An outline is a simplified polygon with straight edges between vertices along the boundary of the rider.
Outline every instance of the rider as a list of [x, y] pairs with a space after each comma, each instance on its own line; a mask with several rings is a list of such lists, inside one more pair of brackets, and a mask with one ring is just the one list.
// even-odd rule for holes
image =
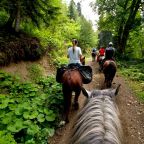
[[82, 65], [80, 61], [80, 60], [82, 57], [82, 53], [81, 48], [76, 45], [78, 45], [78, 41], [75, 39], [73, 39], [72, 42], [72, 47], [68, 48], [68, 52], [67, 56], [69, 59], [69, 65], [73, 65], [78, 66], [78, 67]]
[[104, 47], [100, 47], [99, 52], [99, 56], [98, 54], [97, 60], [99, 63], [100, 57], [103, 57], [105, 54], [105, 48]]
[[101, 64], [102, 67], [101, 67], [103, 70], [103, 65], [106, 60], [111, 60], [115, 61], [114, 56], [115, 52], [115, 48], [113, 47], [113, 43], [111, 42], [109, 42], [108, 46], [105, 50], [105, 57], [102, 62], [102, 66]]
[[96, 48], [92, 48], [92, 52], [91, 53], [92, 57], [92, 61], [95, 61], [95, 58], [97, 54], [97, 49]]
[[105, 51], [105, 60], [114, 60], [115, 62], [114, 56], [115, 52], [115, 48], [113, 47], [113, 43], [111, 42], [109, 42], [109, 44]]
[[97, 49], [96, 48], [92, 48], [92, 53], [96, 53]]

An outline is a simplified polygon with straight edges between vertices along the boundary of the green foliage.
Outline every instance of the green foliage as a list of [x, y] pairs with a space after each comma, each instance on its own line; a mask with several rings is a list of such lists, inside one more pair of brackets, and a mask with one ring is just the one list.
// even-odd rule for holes
[[8, 19], [8, 15], [7, 15], [6, 11], [3, 10], [2, 12], [0, 9], [0, 26], [2, 26], [6, 23]]
[[[13, 27], [13, 25], [16, 31], [16, 26], [18, 26], [19, 27], [21, 21], [30, 19], [35, 25], [39, 26], [40, 22], [42, 22], [48, 25], [50, 24], [53, 19], [56, 19], [60, 12], [61, 2], [60, 0], [44, 0], [46, 1], [41, 0], [31, 1], [27, 0], [15, 1], [17, 0], [10, 1], [6, 0], [2, 0], [0, 3], [0, 8], [4, 7], [2, 8], [9, 14], [9, 18], [7, 22], [7, 23], [9, 27]], [[22, 20], [20, 21], [20, 18]]]
[[21, 38], [20, 36], [19, 38], [11, 35], [9, 37], [6, 33], [6, 36], [3, 36], [0, 40], [1, 47], [0, 56], [0, 66], [4, 66], [10, 64], [12, 62], [17, 62], [23, 60], [36, 60], [40, 58], [45, 52], [43, 48], [40, 43], [39, 39], [35, 37], [28, 37], [27, 35], [21, 34]]
[[37, 82], [42, 76], [43, 78], [43, 73], [44, 69], [38, 64], [33, 64], [29, 66], [28, 69], [30, 77], [32, 81]]
[[98, 8], [98, 11], [100, 19], [98, 23], [98, 27], [100, 31], [105, 30], [110, 31], [114, 34], [113, 35], [117, 37], [116, 43], [117, 43], [118, 50], [122, 53], [124, 53], [127, 48], [126, 46], [129, 35], [131, 32], [133, 30], [143, 24], [140, 22], [142, 21], [142, 17], [140, 17], [140, 9], [142, 2], [143, 1], [137, 0], [133, 1], [129, 0], [119, 0], [117, 1], [113, 0], [109, 1], [101, 0], [97, 0], [93, 6], [94, 8]]
[[92, 30], [92, 24], [91, 22], [86, 20], [82, 15], [81, 18], [80, 22], [81, 26], [79, 39], [79, 42], [80, 46], [85, 53], [89, 47], [96, 47], [96, 42], [98, 41], [94, 38], [96, 38], [93, 28]]
[[[16, 3], [16, 8], [20, 4], [21, 15], [20, 28], [24, 33], [17, 33], [18, 36], [14, 36], [12, 35], [4, 37], [0, 42], [2, 49], [0, 53], [0, 65], [7, 65], [12, 62], [17, 62], [21, 60], [35, 60], [40, 58], [45, 52], [53, 58], [56, 65], [66, 62], [67, 64], [67, 59], [65, 58], [68, 46], [71, 46], [71, 40], [74, 38], [78, 39], [80, 47], [81, 46], [84, 54], [88, 48], [95, 46], [97, 40], [92, 28], [91, 22], [87, 21], [80, 13], [80, 6], [78, 11], [76, 5], [73, 1], [73, 7], [76, 14], [76, 19], [70, 19], [68, 15], [70, 12], [70, 10], [66, 4], [62, 4], [59, 0], [50, 1], [52, 0], [41, 1], [37, 0], [35, 3], [27, 1], [23, 1]], [[8, 2], [7, 0], [3, 0], [0, 3], [0, 7], [5, 6], [3, 12], [6, 11], [8, 16], [11, 14], [14, 16], [9, 16], [13, 19], [17, 15], [13, 13], [15, 10], [14, 1]], [[47, 8], [52, 11], [52, 14], [47, 20], [50, 23], [47, 26], [41, 18], [43, 19], [43, 16], [46, 18], [47, 16], [44, 16], [47, 9]], [[36, 10], [33, 14], [34, 9], [36, 9], [38, 13], [38, 16], [34, 17]], [[36, 23], [38, 20], [39, 28], [36, 27], [32, 22]], [[60, 13], [54, 16], [56, 20], [53, 19], [52, 15], [58, 12]], [[40, 19], [39, 13], [43, 13]], [[32, 6], [35, 8], [30, 11]], [[13, 26], [16, 21], [13, 21]], [[29, 3], [32, 5], [27, 5]], [[46, 6], [49, 5], [49, 8]], [[29, 15], [26, 13], [29, 12]], [[54, 11], [55, 9], [56, 7], [56, 11]], [[33, 15], [32, 17], [31, 12]]]
[[78, 12], [76, 8], [76, 6], [74, 0], [72, 0], [70, 1], [69, 10], [69, 18], [74, 20], [75, 22], [78, 18]]
[[129, 83], [130, 85], [134, 90], [137, 95], [143, 100], [144, 100], [144, 75], [143, 62], [137, 61], [139, 62], [134, 61], [130, 61], [132, 62], [128, 61], [127, 62], [125, 61], [121, 63], [119, 63], [120, 73], [126, 77], [127, 78], [128, 78], [130, 83]]
[[10, 133], [8, 133], [5, 131], [0, 131], [0, 144], [16, 144], [16, 143], [13, 137]]
[[66, 57], [58, 57], [54, 59], [53, 62], [56, 67], [60, 67], [61, 65], [68, 64], [68, 58]]
[[0, 73], [0, 122], [1, 120], [0, 127], [1, 132], [2, 130], [2, 135], [0, 132], [0, 140], [7, 139], [9, 143], [10, 141], [14, 144], [15, 140], [18, 143], [47, 143], [48, 137], [52, 136], [54, 133], [54, 129], [57, 125], [60, 119], [60, 114], [63, 107], [62, 108], [63, 99], [62, 95], [61, 86], [60, 84], [56, 83], [55, 78], [54, 76], [44, 77], [46, 78], [40, 78], [36, 85], [30, 82], [21, 83], [19, 80], [14, 77], [13, 77], [8, 74], [1, 72]]
[[129, 58], [133, 59], [131, 58], [143, 58], [144, 56], [144, 40], [143, 42], [144, 37], [143, 32], [144, 34], [144, 29], [142, 27], [138, 27], [130, 33], [129, 39], [127, 45], [126, 53], [129, 57]]

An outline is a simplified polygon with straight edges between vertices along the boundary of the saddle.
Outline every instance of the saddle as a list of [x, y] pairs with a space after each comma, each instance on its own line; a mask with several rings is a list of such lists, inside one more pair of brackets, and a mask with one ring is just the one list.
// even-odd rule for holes
[[82, 77], [83, 84], [87, 84], [91, 82], [92, 80], [92, 68], [89, 66], [80, 66], [79, 69], [79, 71]]
[[91, 82], [92, 80], [92, 68], [89, 66], [78, 66], [74, 64], [69, 64], [71, 65], [66, 66], [68, 65], [64, 65], [59, 68], [57, 68], [56, 76], [56, 80], [58, 83], [62, 83], [62, 77], [64, 73], [66, 70], [70, 70], [77, 69], [80, 73], [82, 77], [83, 84], [87, 84]]

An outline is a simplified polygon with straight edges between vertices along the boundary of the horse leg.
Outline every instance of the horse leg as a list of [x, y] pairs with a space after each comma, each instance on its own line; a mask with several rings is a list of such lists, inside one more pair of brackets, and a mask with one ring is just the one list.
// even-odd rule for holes
[[71, 106], [71, 104], [72, 92], [69, 92], [63, 88], [64, 102], [64, 119], [66, 123], [69, 123], [69, 114]]
[[79, 90], [78, 90], [75, 92], [74, 105], [75, 110], [78, 110], [79, 108], [79, 106], [78, 99], [81, 92], [80, 88]]

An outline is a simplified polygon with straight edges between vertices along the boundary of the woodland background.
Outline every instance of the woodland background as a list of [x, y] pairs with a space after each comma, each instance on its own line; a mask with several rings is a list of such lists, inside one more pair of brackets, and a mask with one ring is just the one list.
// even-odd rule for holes
[[[71, 0], [69, 6], [61, 0], [36, 0], [32, 1], [28, 0], [0, 0], [0, 64], [1, 68], [7, 66], [12, 63], [17, 63], [21, 61], [34, 61], [39, 59], [46, 55], [48, 56], [53, 66], [57, 67], [68, 62], [66, 57], [67, 49], [71, 44], [71, 40], [74, 38], [78, 39], [79, 45], [82, 49], [83, 54], [87, 57], [90, 57], [92, 47], [98, 48], [101, 46], [107, 46], [109, 41], [113, 41], [115, 49], [117, 49], [116, 58], [121, 75], [122, 74], [135, 82], [133, 88], [141, 100], [144, 100], [144, 95], [143, 91], [144, 87], [144, 37], [144, 0], [113, 0], [109, 1], [101, 0], [97, 0], [91, 4], [93, 11], [97, 12], [99, 16], [99, 20], [97, 23], [97, 29], [95, 32], [92, 27], [92, 22], [85, 18], [81, 11], [81, 4]], [[62, 102], [63, 102], [61, 89], [61, 85], [56, 82], [54, 76], [43, 77], [42, 72], [41, 65], [33, 65], [28, 68], [30, 73], [30, 80], [25, 82], [15, 75], [13, 76], [4, 72], [0, 71], [0, 100], [1, 98], [0, 106], [0, 143], [13, 143], [22, 143], [31, 144], [40, 142], [43, 143], [47, 143], [48, 137], [54, 134], [54, 130], [58, 127], [58, 124], [61, 118], [59, 109], [62, 109]], [[51, 89], [46, 89], [46, 87], [51, 87]], [[30, 106], [31, 102], [34, 105]]]

